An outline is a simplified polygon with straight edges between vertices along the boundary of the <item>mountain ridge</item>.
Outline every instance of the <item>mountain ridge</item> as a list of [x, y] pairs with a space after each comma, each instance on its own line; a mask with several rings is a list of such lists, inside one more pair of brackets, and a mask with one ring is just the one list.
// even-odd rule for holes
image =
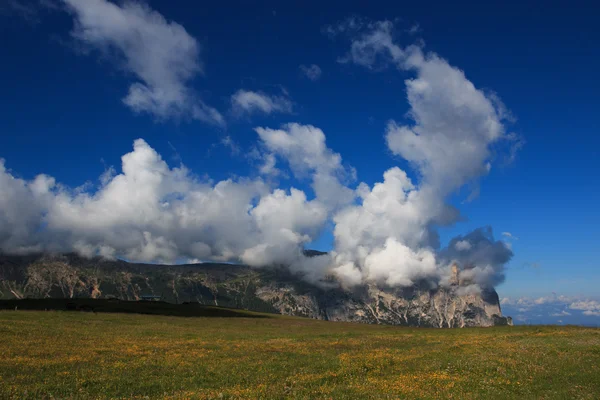
[[494, 289], [485, 290], [480, 293], [462, 293], [457, 281], [447, 287], [431, 288], [424, 284], [406, 288], [383, 288], [373, 284], [367, 284], [348, 290], [331, 283], [328, 289], [305, 281], [284, 267], [254, 268], [238, 264], [210, 263], [171, 265], [132, 263], [121, 260], [109, 260], [96, 257], [89, 259], [71, 253], [60, 255], [41, 254], [22, 256], [0, 255], [0, 299], [65, 297], [116, 298], [124, 300], [139, 300], [144, 296], [159, 296], [162, 300], [173, 303], [192, 302], [325, 320], [430, 327], [456, 327], [510, 325], [513, 320], [502, 315], [498, 295]]

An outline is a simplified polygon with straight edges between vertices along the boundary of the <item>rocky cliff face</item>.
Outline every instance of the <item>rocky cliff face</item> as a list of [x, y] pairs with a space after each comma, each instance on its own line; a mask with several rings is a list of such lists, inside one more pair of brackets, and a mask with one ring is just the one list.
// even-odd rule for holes
[[490, 326], [512, 324], [511, 318], [502, 316], [497, 293], [492, 289], [480, 294], [462, 293], [456, 276], [448, 287], [434, 289], [416, 286], [408, 289], [379, 288], [374, 285], [367, 285], [347, 291], [332, 283], [332, 287], [327, 289], [310, 284], [282, 269], [271, 268], [257, 269], [236, 265], [211, 263], [173, 266], [138, 264], [100, 259], [86, 259], [73, 255], [59, 256], [30, 256], [24, 257], [0, 256], [0, 298], [53, 297], [68, 297], [117, 298], [125, 300], [140, 300], [143, 296], [156, 295], [169, 302], [195, 302], [328, 320], [415, 326], [442, 327]]

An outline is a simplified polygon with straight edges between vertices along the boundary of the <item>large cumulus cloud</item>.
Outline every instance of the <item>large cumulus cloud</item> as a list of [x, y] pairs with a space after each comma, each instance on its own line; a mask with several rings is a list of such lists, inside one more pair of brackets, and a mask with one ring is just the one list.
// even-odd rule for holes
[[31, 251], [77, 251], [84, 255], [119, 256], [134, 260], [173, 262], [183, 258], [206, 260], [236, 260], [259, 266], [286, 262], [295, 257], [295, 253], [318, 233], [327, 218], [326, 206], [315, 200], [307, 200], [305, 193], [296, 189], [286, 191], [279, 189], [271, 190], [262, 179], [227, 180], [214, 183], [201, 181], [183, 166], [170, 168], [160, 155], [143, 140], [139, 139], [134, 142], [133, 151], [122, 156], [122, 172], [113, 176], [104, 176], [101, 185], [94, 191], [77, 191], [56, 184], [53, 178], [41, 175], [29, 182], [14, 177], [2, 164], [0, 170], [0, 180], [3, 188], [0, 198], [0, 248], [5, 251], [20, 253]]
[[[390, 285], [412, 285], [416, 279], [436, 277], [441, 284], [451, 264], [457, 263], [462, 270], [463, 280], [476, 288], [495, 285], [503, 279], [502, 267], [510, 260], [512, 253], [499, 242], [494, 241], [491, 231], [476, 230], [461, 241], [464, 248], [469, 245], [468, 239], [473, 240], [473, 250], [457, 254], [447, 249], [436, 255], [437, 237], [435, 226], [453, 224], [459, 217], [458, 211], [445, 203], [447, 196], [487, 173], [491, 167], [493, 146], [500, 142], [514, 140], [514, 135], [506, 133], [504, 125], [505, 108], [495, 95], [487, 95], [466, 78], [465, 74], [435, 53], [425, 53], [421, 47], [414, 45], [403, 47], [397, 44], [394, 37], [394, 24], [390, 21], [373, 22], [353, 19], [329, 28], [328, 32], [349, 37], [351, 50], [340, 61], [374, 69], [392, 66], [413, 76], [405, 80], [408, 105], [408, 122], [389, 121], [386, 132], [386, 142], [391, 152], [410, 162], [420, 181], [412, 182], [404, 171], [396, 167], [385, 172], [383, 181], [370, 188], [364, 183], [359, 189], [361, 204], [344, 209], [334, 217], [338, 273], [354, 283], [358, 278], [383, 280]], [[450, 242], [453, 247], [460, 239]]]
[[[350, 50], [340, 61], [374, 69], [392, 65], [406, 75], [406, 96], [409, 106], [408, 118], [388, 121], [385, 136], [389, 152], [410, 162], [412, 175], [393, 164], [376, 184], [355, 183], [356, 171], [344, 163], [341, 155], [327, 146], [325, 133], [315, 126], [290, 123], [277, 128], [257, 127], [257, 156], [264, 161], [253, 177], [214, 182], [200, 179], [183, 165], [170, 167], [145, 140], [135, 140], [133, 150], [123, 156], [120, 173], [108, 169], [95, 188], [73, 189], [60, 184], [53, 178], [42, 174], [30, 181], [19, 179], [0, 162], [0, 246], [1, 252], [66, 251], [143, 261], [217, 260], [242, 262], [257, 267], [283, 264], [313, 282], [331, 281], [334, 275], [344, 287], [370, 282], [395, 288], [426, 282], [432, 287], [451, 284], [451, 266], [458, 265], [461, 285], [471, 292], [494, 286], [504, 280], [504, 266], [510, 259], [513, 251], [494, 238], [490, 227], [479, 229], [451, 240], [446, 248], [440, 249], [437, 227], [457, 222], [460, 212], [446, 202], [449, 195], [488, 173], [494, 164], [493, 149], [500, 143], [514, 141], [514, 134], [505, 132], [506, 110], [495, 95], [486, 94], [467, 79], [464, 73], [436, 54], [414, 45], [403, 47], [396, 43], [392, 22], [349, 21], [327, 30], [349, 38]], [[86, 14], [89, 6], [74, 0], [67, 0], [79, 21], [74, 34], [90, 43], [114, 46], [126, 52], [136, 50], [137, 42], [128, 40], [132, 27], [109, 27]], [[168, 70], [160, 62], [149, 72], [148, 63], [128, 66], [153, 93], [181, 95], [187, 104], [185, 80], [200, 69], [200, 65], [181, 63], [179, 72]], [[117, 16], [124, 13], [157, 26], [181, 37], [185, 52], [195, 55], [197, 51], [180, 27], [168, 23], [142, 6], [119, 6], [99, 0], [89, 3]], [[332, 223], [335, 246], [328, 255], [306, 258], [302, 249]], [[307, 180], [311, 190], [283, 189], [273, 183], [281, 168], [287, 168], [298, 181]], [[157, 114], [180, 103], [170, 100], [147, 109]]]

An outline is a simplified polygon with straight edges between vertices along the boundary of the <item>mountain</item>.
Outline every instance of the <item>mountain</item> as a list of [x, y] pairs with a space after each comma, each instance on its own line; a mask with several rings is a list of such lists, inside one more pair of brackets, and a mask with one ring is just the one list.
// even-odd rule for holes
[[265, 268], [257, 269], [242, 265], [211, 263], [180, 265], [157, 265], [130, 263], [120, 260], [108, 260], [100, 258], [83, 258], [74, 254], [60, 255], [0, 256], [0, 299], [27, 298], [73, 298], [77, 297], [100, 298], [116, 298], [124, 300], [138, 300], [154, 295], [164, 301], [174, 303], [193, 302], [326, 320], [431, 327], [456, 327], [512, 325], [511, 317], [503, 317], [497, 293], [492, 288], [480, 294], [462, 294], [456, 279], [449, 288], [430, 289], [426, 287], [396, 288], [381, 288], [371, 284], [355, 288], [351, 291], [343, 289], [331, 282], [331, 288], [324, 288], [311, 284], [292, 274], [285, 268]]

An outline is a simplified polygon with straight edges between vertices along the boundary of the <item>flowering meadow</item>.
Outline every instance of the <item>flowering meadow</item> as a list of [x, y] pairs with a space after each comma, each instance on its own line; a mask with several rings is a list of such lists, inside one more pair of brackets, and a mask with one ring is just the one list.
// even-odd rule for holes
[[591, 328], [531, 326], [455, 329], [428, 329], [327, 322], [291, 317], [275, 316], [268, 318], [219, 318], [49, 311], [0, 311], [0, 399], [266, 399], [270, 398], [331, 399], [474, 398], [600, 399], [600, 330]]

